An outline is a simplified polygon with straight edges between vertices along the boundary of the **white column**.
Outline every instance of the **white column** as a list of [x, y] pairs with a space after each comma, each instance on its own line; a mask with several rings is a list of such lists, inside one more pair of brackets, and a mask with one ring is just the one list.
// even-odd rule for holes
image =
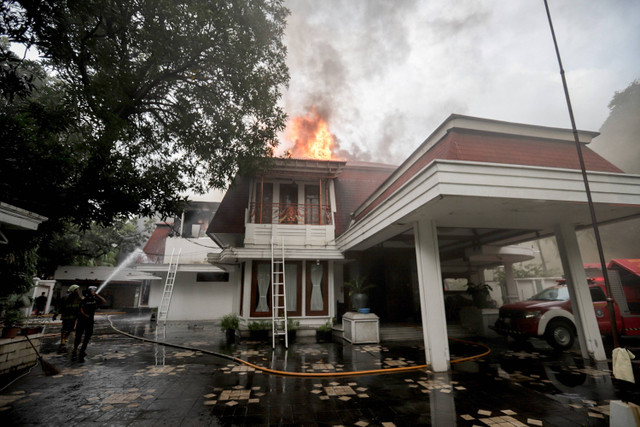
[[237, 280], [240, 281], [244, 278], [244, 282], [240, 284], [245, 288], [242, 293], [243, 297], [243, 301], [239, 301], [242, 306], [243, 318], [249, 318], [251, 314], [251, 292], [252, 270], [253, 263], [251, 261], [247, 261], [240, 267], [244, 269], [244, 277], [240, 272]]
[[505, 303], [509, 303], [518, 301], [519, 297], [517, 287], [513, 270], [513, 263], [504, 263], [505, 278], [506, 298]]
[[436, 228], [435, 221], [425, 219], [414, 223], [414, 230], [417, 267], [419, 284], [422, 321], [426, 359], [434, 373], [448, 371], [450, 358], [448, 343], [447, 328], [444, 305], [444, 297]]
[[[453, 426], [457, 425], [457, 418], [458, 416], [455, 409], [454, 393], [430, 392], [432, 393], [428, 393], [429, 397], [431, 420], [431, 425], [438, 426]], [[434, 374], [433, 379], [441, 384], [451, 386], [451, 378], [449, 373], [440, 373], [438, 374]]]
[[244, 286], [244, 283], [240, 283], [240, 279], [242, 276], [242, 269], [244, 268], [243, 264], [238, 266], [230, 266], [227, 271], [229, 275], [229, 279], [230, 283], [237, 283], [240, 285], [235, 287], [232, 297], [231, 307], [233, 312], [240, 313], [240, 310], [244, 310], [243, 301], [241, 300], [242, 290]]
[[328, 306], [328, 315], [332, 318], [336, 315], [335, 290], [335, 282], [334, 261], [327, 261], [327, 272], [328, 276], [327, 280], [328, 292], [328, 300], [325, 302]]
[[571, 304], [576, 324], [577, 332], [583, 358], [591, 358], [596, 361], [606, 360], [606, 358], [589, 288], [587, 284], [587, 279], [576, 236], [574, 227], [565, 223], [556, 226], [555, 233], [565, 276], [571, 300]]

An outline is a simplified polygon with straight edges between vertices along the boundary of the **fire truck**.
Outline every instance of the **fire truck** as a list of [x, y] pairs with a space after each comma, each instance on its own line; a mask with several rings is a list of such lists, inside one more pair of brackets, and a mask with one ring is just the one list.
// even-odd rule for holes
[[[527, 300], [503, 305], [499, 311], [499, 317], [494, 327], [495, 331], [502, 335], [510, 336], [519, 341], [524, 341], [531, 337], [543, 338], [554, 348], [560, 350], [570, 349], [574, 344], [577, 333], [567, 286], [564, 280], [559, 280], [557, 285], [544, 290]], [[616, 269], [610, 270], [610, 282], [614, 304], [614, 312], [619, 336], [640, 335], [640, 279], [636, 272], [640, 272], [639, 268], [630, 275], [626, 272]], [[602, 278], [588, 279], [588, 284], [598, 325], [601, 333], [605, 337], [611, 334], [611, 327], [606, 288]], [[634, 267], [640, 267], [640, 260], [612, 260], [612, 264], [616, 261], [637, 261]]]

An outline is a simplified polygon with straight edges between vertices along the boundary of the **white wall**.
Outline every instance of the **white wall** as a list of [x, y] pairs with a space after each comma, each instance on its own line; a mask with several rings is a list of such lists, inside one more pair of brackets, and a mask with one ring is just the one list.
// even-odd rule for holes
[[167, 238], [165, 244], [165, 258], [164, 262], [168, 264], [171, 255], [174, 250], [176, 255], [181, 250], [179, 262], [181, 264], [202, 264], [209, 265], [207, 261], [207, 254], [220, 252], [220, 248], [208, 237], [188, 239], [186, 238], [172, 237], [174, 238]]
[[28, 310], [30, 311], [23, 313], [27, 316], [31, 315], [35, 308], [35, 298], [40, 296], [44, 291], [47, 297], [47, 301], [44, 313], [50, 313], [51, 305], [55, 283], [55, 280], [42, 280], [38, 278], [34, 278], [35, 284], [33, 290], [32, 297], [34, 301]]
[[534, 295], [549, 287], [554, 286], [558, 284], [558, 277], [538, 277], [536, 278], [519, 278], [515, 279], [517, 286], [519, 299], [520, 301], [525, 300], [530, 298]]
[[[176, 279], [168, 315], [168, 321], [189, 320], [214, 320], [234, 311], [234, 307], [239, 306], [236, 302], [238, 298], [237, 287], [235, 283], [234, 273], [230, 274], [229, 282], [196, 282], [196, 272], [177, 272]], [[159, 307], [164, 287], [165, 274], [162, 281], [154, 281], [151, 286], [149, 307]]]

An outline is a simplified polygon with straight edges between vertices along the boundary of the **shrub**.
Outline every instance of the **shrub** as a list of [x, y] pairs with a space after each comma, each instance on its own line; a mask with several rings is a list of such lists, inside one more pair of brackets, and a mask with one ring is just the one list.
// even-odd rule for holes
[[364, 293], [370, 289], [376, 288], [374, 284], [370, 284], [364, 285], [367, 279], [359, 276], [351, 280], [344, 282], [344, 286], [349, 290], [349, 296], [358, 293]]
[[230, 313], [222, 317], [221, 321], [220, 326], [223, 331], [228, 330], [237, 330], [239, 327], [239, 319], [238, 315], [234, 313]]
[[0, 320], [5, 328], [10, 328], [19, 326], [22, 324], [23, 316], [23, 309], [27, 307], [31, 304], [31, 299], [25, 295], [12, 294], [0, 300], [0, 310], [2, 313]]
[[318, 331], [324, 332], [328, 332], [332, 331], [332, 321], [327, 321], [327, 322], [317, 328]]
[[271, 328], [271, 324], [269, 322], [265, 321], [253, 321], [248, 323], [248, 329], [249, 331], [268, 330]]
[[[299, 321], [288, 318], [287, 321], [287, 330], [292, 331], [290, 330], [295, 330], [299, 329], [300, 325]], [[282, 322], [278, 323], [278, 329], [283, 329], [284, 324], [282, 323], [284, 322]]]

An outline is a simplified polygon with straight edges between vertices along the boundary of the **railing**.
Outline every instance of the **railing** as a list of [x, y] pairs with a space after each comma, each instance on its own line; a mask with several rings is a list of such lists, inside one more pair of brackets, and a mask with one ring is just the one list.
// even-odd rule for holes
[[332, 221], [331, 210], [329, 206], [321, 206], [318, 204], [266, 204], [252, 203], [250, 206], [249, 219], [249, 223], [262, 224], [278, 224], [321, 225], [331, 225]]

